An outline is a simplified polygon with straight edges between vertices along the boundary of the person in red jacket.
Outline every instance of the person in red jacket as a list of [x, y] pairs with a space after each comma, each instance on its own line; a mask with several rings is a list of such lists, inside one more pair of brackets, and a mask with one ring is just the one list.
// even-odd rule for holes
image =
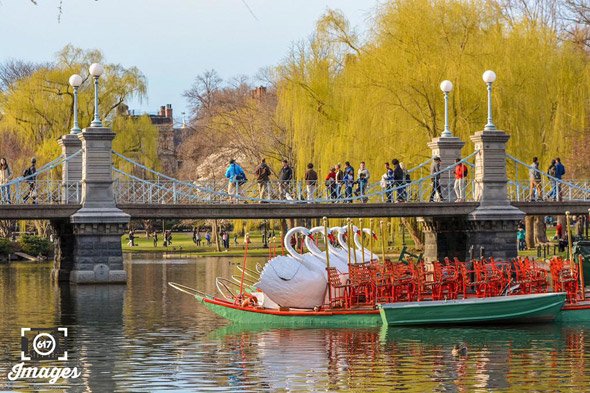
[[455, 174], [454, 191], [457, 197], [456, 202], [461, 202], [465, 201], [465, 193], [467, 181], [468, 167], [458, 158], [456, 159]]
[[325, 179], [325, 183], [328, 197], [330, 199], [337, 199], [338, 196], [337, 191], [337, 187], [339, 187], [339, 185], [337, 185], [336, 176], [336, 168], [332, 167], [329, 172]]

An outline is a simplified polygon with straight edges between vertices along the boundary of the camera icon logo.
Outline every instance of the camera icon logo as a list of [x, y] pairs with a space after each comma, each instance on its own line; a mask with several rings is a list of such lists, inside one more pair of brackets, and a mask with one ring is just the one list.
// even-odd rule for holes
[[59, 328], [50, 329], [42, 328], [21, 328], [21, 361], [32, 360], [58, 360], [63, 361], [68, 359], [68, 355], [65, 344], [65, 341], [68, 334], [68, 328]]

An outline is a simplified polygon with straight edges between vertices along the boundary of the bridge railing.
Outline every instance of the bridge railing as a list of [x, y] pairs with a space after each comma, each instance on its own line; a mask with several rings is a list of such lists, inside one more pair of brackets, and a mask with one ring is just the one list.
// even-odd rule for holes
[[507, 155], [507, 162], [514, 164], [516, 176], [520, 173], [530, 177], [531, 172], [535, 174], [536, 180], [523, 180], [519, 179], [509, 180], [507, 186], [508, 195], [510, 200], [515, 201], [585, 201], [590, 200], [590, 184], [587, 180], [581, 181], [560, 179], [550, 175], [546, 172], [537, 169], [510, 155]]
[[[321, 179], [311, 188], [304, 180], [285, 182], [276, 180], [267, 182], [261, 184], [252, 180], [242, 184], [231, 184], [227, 181], [181, 181], [154, 171], [138, 163], [115, 152], [118, 157], [136, 166], [143, 172], [148, 171], [155, 179], [143, 179], [114, 167], [115, 182], [114, 187], [117, 203], [126, 204], [184, 204], [241, 202], [258, 203], [336, 203], [427, 202], [431, 200], [434, 182], [440, 186], [433, 200], [452, 201], [457, 199], [454, 188], [455, 179], [454, 172], [457, 164], [450, 165], [433, 174], [409, 181], [381, 181], [369, 183], [365, 185], [358, 182], [327, 184]], [[475, 194], [472, 180], [469, 176], [464, 185], [464, 200], [473, 200]], [[470, 161], [476, 155], [474, 153], [460, 161], [474, 168]], [[423, 169], [428, 162], [408, 171], [409, 174], [416, 173], [415, 169]]]
[[66, 182], [62, 181], [61, 165], [80, 154], [81, 150], [67, 157], [61, 155], [55, 159], [37, 169], [35, 173], [30, 175], [17, 177], [4, 184], [0, 185], [0, 204], [53, 204], [72, 203], [76, 204], [80, 203], [81, 195], [81, 185], [79, 181], [70, 181]]

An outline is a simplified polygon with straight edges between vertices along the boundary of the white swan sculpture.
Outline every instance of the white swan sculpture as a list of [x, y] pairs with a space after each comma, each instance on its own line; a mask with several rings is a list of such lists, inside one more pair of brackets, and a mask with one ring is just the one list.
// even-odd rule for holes
[[268, 261], [265, 265], [255, 286], [261, 290], [273, 301], [282, 307], [303, 308], [313, 308], [324, 303], [327, 285], [326, 272], [318, 263], [317, 258], [310, 254], [301, 255], [291, 247], [291, 239], [294, 234], [301, 231], [309, 234], [308, 228], [296, 227], [288, 231], [284, 239], [284, 245], [290, 256], [277, 256]]

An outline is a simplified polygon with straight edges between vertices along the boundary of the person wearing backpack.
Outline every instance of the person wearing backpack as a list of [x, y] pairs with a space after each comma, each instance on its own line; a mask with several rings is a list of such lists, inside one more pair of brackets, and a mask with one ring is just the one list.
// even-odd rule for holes
[[257, 177], [257, 180], [259, 188], [259, 198], [264, 199], [266, 194], [266, 199], [270, 199], [270, 183], [269, 178], [271, 174], [271, 169], [266, 163], [265, 159], [263, 158], [260, 164], [256, 169], [255, 173]]
[[27, 194], [23, 197], [23, 202], [26, 202], [29, 198], [32, 199], [32, 203], [35, 204], [37, 203], [36, 179], [36, 159], [32, 158], [30, 167], [24, 170], [23, 175], [24, 178], [27, 178], [26, 181], [29, 185], [29, 190]]
[[230, 159], [228, 167], [226, 170], [225, 177], [229, 180], [228, 189], [228, 194], [233, 195], [236, 197], [241, 195], [240, 188], [243, 185], [247, 182], [247, 178], [242, 168], [236, 163], [234, 159]]
[[460, 158], [457, 158], [456, 161], [455, 172], [454, 191], [456, 195], [456, 202], [465, 202], [465, 193], [467, 181], [468, 169], [466, 165], [461, 162]]

